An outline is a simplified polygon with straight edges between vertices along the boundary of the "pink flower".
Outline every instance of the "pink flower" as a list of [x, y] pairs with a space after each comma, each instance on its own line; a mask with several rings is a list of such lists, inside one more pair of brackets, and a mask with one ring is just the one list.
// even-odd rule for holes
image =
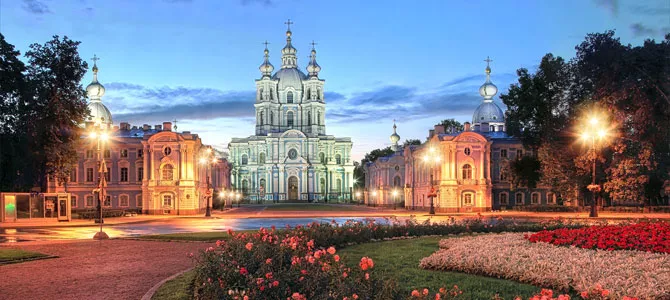
[[317, 251], [314, 253], [314, 257], [317, 259], [320, 259], [321, 255], [321, 251], [319, 251], [321, 250]]
[[345, 278], [348, 276], [348, 275], [346, 271], [345, 272], [344, 271], [342, 275], [344, 279]]
[[581, 291], [580, 296], [585, 299], [588, 297], [588, 292], [586, 291], [582, 292]]
[[334, 260], [337, 262], [339, 262], [340, 258], [339, 255], [334, 255]]
[[271, 258], [267, 258], [265, 262], [267, 264], [271, 264], [272, 263], [272, 259]]
[[336, 253], [336, 249], [335, 248], [331, 246], [331, 247], [328, 248], [327, 251], [329, 254], [334, 255]]
[[272, 282], [272, 286], [275, 287], [277, 287], [279, 284], [279, 282], [275, 280], [275, 281]]
[[609, 291], [605, 289], [606, 290], [602, 290], [601, 294], [604, 298], [605, 297], [609, 295]]
[[353, 294], [352, 297], [353, 299], [357, 299], [360, 297], [356, 294]]
[[425, 295], [423, 296], [428, 295], [429, 291], [427, 288], [424, 288], [423, 291], [423, 295]]
[[268, 279], [272, 279], [273, 277], [273, 276], [272, 272], [269, 272], [265, 274], [265, 277]]
[[413, 290], [411, 293], [411, 296], [415, 297], [419, 297], [420, 295], [420, 294], [417, 290]]
[[241, 275], [245, 275], [249, 274], [248, 270], [244, 267], [240, 268], [240, 271], [239, 271]]
[[369, 273], [365, 273], [365, 279], [368, 280], [369, 280], [370, 277]]
[[250, 242], [246, 244], [245, 248], [250, 251], [251, 251], [253, 247], [253, 243]]

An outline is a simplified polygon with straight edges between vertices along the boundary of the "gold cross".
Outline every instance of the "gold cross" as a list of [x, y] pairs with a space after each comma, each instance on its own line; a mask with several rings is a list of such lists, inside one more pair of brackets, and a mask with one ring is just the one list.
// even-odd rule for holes
[[294, 24], [289, 18], [287, 22], [285, 22], [283, 23], [288, 25], [288, 29], [290, 32], [290, 25], [293, 24]]
[[491, 61], [494, 61], [490, 59], [488, 55], [486, 60], [483, 61], [487, 62], [487, 67], [488, 67]]

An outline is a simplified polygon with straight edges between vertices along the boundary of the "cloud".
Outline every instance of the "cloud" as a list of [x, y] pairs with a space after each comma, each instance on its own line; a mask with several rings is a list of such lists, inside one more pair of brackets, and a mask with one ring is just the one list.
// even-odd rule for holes
[[640, 23], [635, 23], [630, 26], [630, 27], [635, 37], [646, 37], [655, 35], [656, 31], [655, 29], [646, 26]]
[[647, 6], [639, 5], [635, 5], [630, 7], [630, 8], [633, 13], [651, 16], [666, 16], [670, 15], [670, 6], [668, 7], [659, 7]]
[[617, 16], [618, 14], [619, 8], [619, 4], [618, 0], [593, 0], [597, 6], [599, 6], [604, 9], [611, 13], [612, 15]]
[[33, 14], [40, 15], [46, 14], [51, 12], [48, 6], [44, 3], [38, 0], [23, 0], [24, 5], [23, 6], [24, 9], [29, 12]]
[[274, 4], [273, 0], [240, 0], [240, 3], [244, 6], [255, 4], [259, 4], [263, 6], [271, 6]]

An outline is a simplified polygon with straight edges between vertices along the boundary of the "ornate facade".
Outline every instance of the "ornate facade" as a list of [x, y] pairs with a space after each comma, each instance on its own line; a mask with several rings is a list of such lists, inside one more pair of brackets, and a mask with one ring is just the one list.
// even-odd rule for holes
[[[205, 153], [211, 154], [211, 148], [203, 144], [199, 136], [188, 131], [177, 132], [177, 125], [167, 121], [153, 127], [146, 124], [139, 127], [123, 122], [118, 126], [113, 126], [111, 113], [101, 101], [106, 89], [97, 81], [98, 65], [93, 64], [94, 80], [87, 87], [90, 115], [84, 127], [80, 146], [77, 152], [78, 162], [71, 170], [69, 179], [64, 182], [49, 179], [48, 192], [71, 192], [72, 210], [78, 211], [93, 210], [97, 205], [97, 193], [93, 193], [99, 186], [101, 163], [104, 159], [106, 185], [104, 198], [102, 202], [104, 209], [130, 210], [151, 214], [166, 214], [185, 215], [201, 213], [206, 209], [208, 200], [215, 190], [223, 190], [229, 188], [229, 166], [225, 157], [207, 161], [207, 165], [198, 163]], [[101, 141], [98, 153], [98, 140], [93, 138], [104, 133], [108, 137], [105, 141]], [[211, 184], [206, 183], [208, 176]]]
[[365, 200], [368, 204], [389, 206], [401, 204], [409, 208], [430, 208], [430, 195], [434, 193], [433, 203], [436, 211], [451, 212], [471, 212], [508, 209], [525, 205], [556, 204], [556, 196], [543, 187], [535, 189], [515, 188], [508, 179], [510, 161], [532, 154], [524, 148], [520, 140], [505, 133], [504, 112], [492, 101], [497, 92], [497, 88], [490, 80], [491, 69], [487, 57], [486, 82], [478, 89], [483, 98], [482, 102], [473, 115], [473, 123], [466, 122], [462, 133], [436, 125], [429, 133], [428, 141], [421, 145], [400, 147], [396, 144], [400, 139], [396, 132], [396, 125], [391, 140], [394, 153], [385, 157], [381, 157], [365, 166], [366, 180]]
[[350, 199], [353, 185], [353, 162], [351, 158], [352, 143], [350, 138], [338, 138], [326, 134], [325, 118], [326, 114], [326, 104], [324, 96], [324, 80], [318, 77], [321, 68], [316, 61], [316, 50], [312, 48], [306, 75], [297, 66], [297, 51], [292, 45], [292, 33], [289, 27], [286, 33], [286, 44], [282, 51], [282, 64], [280, 69], [273, 74], [274, 67], [270, 62], [267, 44], [264, 53], [264, 61], [260, 66], [261, 78], [256, 80], [256, 97], [254, 106], [256, 113], [255, 135], [244, 138], [233, 138], [229, 145], [230, 160], [232, 164], [231, 180], [236, 189], [242, 190], [246, 198], [252, 201], [321, 201]]

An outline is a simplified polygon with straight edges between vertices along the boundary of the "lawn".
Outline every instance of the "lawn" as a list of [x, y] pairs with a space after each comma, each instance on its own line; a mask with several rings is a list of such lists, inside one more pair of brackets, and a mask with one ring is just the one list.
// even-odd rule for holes
[[9, 248], [0, 248], [0, 265], [20, 262], [25, 260], [29, 260], [48, 257], [49, 256], [41, 253], [25, 251], [24, 250]]
[[[444, 237], [425, 237], [421, 238], [371, 243], [349, 246], [338, 251], [344, 261], [348, 266], [355, 267], [363, 256], [367, 256], [373, 259], [375, 263], [374, 271], [377, 275], [395, 279], [399, 286], [408, 296], [413, 289], [426, 288], [432, 291], [436, 291], [441, 287], [451, 287], [456, 284], [464, 292], [458, 299], [489, 299], [497, 293], [505, 299], [513, 299], [518, 295], [526, 299], [539, 292], [540, 288], [530, 285], [499, 279], [453, 272], [447, 272], [424, 270], [419, 268], [419, 261], [423, 258], [429, 256], [438, 249], [438, 242]], [[153, 299], [192, 299], [194, 273], [192, 271], [180, 276], [160, 287]], [[227, 233], [204, 233], [200, 234], [194, 233], [183, 237], [193, 240], [205, 240], [226, 238]], [[169, 295], [161, 298], [156, 295]]]
[[160, 287], [153, 296], [152, 299], [169, 300], [187, 300], [193, 298], [193, 287], [195, 276], [195, 271], [191, 270], [167, 282]]
[[269, 205], [264, 211], [354, 211], [365, 210], [364, 206], [346, 205], [341, 205], [322, 204], [311, 203], [307, 204], [285, 204]]
[[454, 272], [447, 272], [419, 269], [419, 263], [422, 258], [429, 256], [438, 249], [438, 243], [444, 237], [425, 237], [412, 239], [360, 244], [341, 249], [339, 253], [347, 266], [357, 266], [361, 257], [367, 256], [373, 259], [375, 264], [374, 269], [377, 276], [381, 275], [385, 278], [393, 278], [398, 283], [398, 287], [409, 295], [413, 289], [426, 288], [433, 292], [442, 287], [452, 287], [456, 284], [464, 293], [457, 299], [489, 299], [497, 293], [504, 299], [513, 299], [517, 295], [527, 299], [542, 289], [537, 287], [506, 280]]

